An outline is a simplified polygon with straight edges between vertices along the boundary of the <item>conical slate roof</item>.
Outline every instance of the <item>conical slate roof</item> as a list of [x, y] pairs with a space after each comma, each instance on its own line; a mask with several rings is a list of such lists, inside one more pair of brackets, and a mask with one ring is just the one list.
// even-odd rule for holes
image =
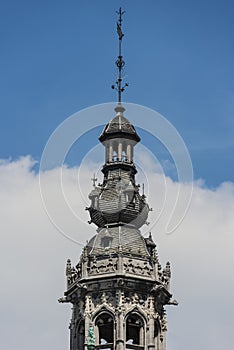
[[105, 141], [107, 139], [119, 137], [123, 137], [132, 139], [139, 143], [140, 139], [140, 138], [136, 131], [134, 127], [130, 122], [123, 114], [124, 110], [125, 111], [124, 107], [120, 104], [119, 103], [115, 109], [117, 113], [115, 117], [106, 125], [102, 133], [99, 138], [101, 142]]

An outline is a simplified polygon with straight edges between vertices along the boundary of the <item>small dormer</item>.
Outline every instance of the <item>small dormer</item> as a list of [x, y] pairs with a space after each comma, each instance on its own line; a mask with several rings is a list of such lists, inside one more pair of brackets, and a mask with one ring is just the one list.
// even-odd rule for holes
[[113, 238], [108, 229], [106, 227], [105, 234], [106, 235], [101, 238], [101, 244], [102, 248], [106, 249], [110, 248], [112, 240], [113, 240]]

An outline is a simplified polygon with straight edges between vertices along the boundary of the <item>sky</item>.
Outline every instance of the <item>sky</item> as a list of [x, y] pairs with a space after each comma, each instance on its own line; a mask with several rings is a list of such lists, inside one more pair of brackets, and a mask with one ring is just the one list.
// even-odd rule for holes
[[65, 1], [13, 1], [1, 1], [1, 22], [0, 26], [1, 46], [1, 119], [2, 131], [0, 141], [1, 158], [17, 158], [22, 155], [30, 155], [39, 160], [46, 141], [57, 126], [67, 117], [84, 108], [98, 104], [117, 100], [117, 96], [110, 87], [116, 81], [116, 68], [114, 64], [117, 56], [116, 11], [121, 5], [126, 12], [124, 16], [123, 31], [125, 35], [123, 42], [123, 54], [126, 62], [124, 74], [129, 85], [123, 97], [123, 101], [141, 104], [157, 111], [168, 119], [178, 130], [184, 139], [192, 157], [195, 177], [205, 179], [209, 187], [217, 187], [221, 181], [233, 180], [233, 112], [234, 108], [233, 85], [234, 72], [233, 68], [234, 54], [233, 44], [234, 40], [233, 1], [224, 0], [188, 1], [122, 1], [84, 1], [70, 0], [68, 5]]
[[[172, 235], [164, 234], [178, 185], [171, 153], [150, 134], [145, 115], [128, 115], [129, 120], [138, 120], [138, 131], [146, 148], [139, 149], [137, 161], [147, 176], [149, 201], [156, 213], [161, 203], [159, 197], [162, 181], [167, 191], [167, 202], [153, 232], [162, 261], [172, 260], [173, 294], [180, 303], [178, 307], [168, 310], [168, 349], [183, 350], [231, 348], [233, 343], [233, 281], [231, 276], [234, 263], [232, 253], [234, 225], [233, 217], [234, 201], [234, 84], [234, 19], [234, 2], [230, 0], [126, 1], [59, 1], [12, 0], [0, 2], [0, 47], [1, 53], [0, 76], [0, 96], [1, 135], [0, 139], [1, 265], [2, 284], [0, 308], [1, 312], [0, 323], [4, 332], [0, 344], [3, 349], [30, 349], [33, 342], [35, 350], [56, 348], [60, 350], [68, 348], [68, 326], [70, 306], [57, 304], [57, 298], [62, 296], [65, 286], [64, 265], [69, 256], [75, 264], [81, 252], [82, 244], [75, 244], [55, 228], [57, 220], [64, 220], [65, 231], [82, 243], [95, 232], [95, 228], [86, 224], [88, 214], [83, 209], [88, 203], [87, 196], [90, 190], [92, 172], [101, 167], [103, 161], [98, 140], [103, 124], [114, 116], [109, 112], [104, 115], [97, 114], [88, 121], [80, 138], [71, 148], [65, 160], [64, 186], [69, 204], [75, 212], [82, 213], [80, 218], [69, 221], [53, 186], [57, 169], [45, 169], [43, 180], [51, 200], [54, 224], [47, 217], [40, 194], [38, 170], [42, 153], [50, 136], [68, 117], [93, 106], [116, 101], [116, 93], [110, 88], [116, 79], [115, 61], [117, 57], [116, 11], [121, 6], [125, 10], [123, 26], [123, 53], [125, 62], [124, 79], [130, 84], [123, 96], [123, 103], [134, 103], [156, 111], [174, 126], [183, 139], [191, 157], [194, 175], [194, 190], [191, 203], [182, 223]], [[181, 183], [180, 192], [188, 197], [188, 184]], [[157, 196], [151, 193], [150, 188], [158, 189]], [[77, 174], [81, 174], [79, 186], [77, 191]], [[162, 171], [158, 172], [158, 162]]]

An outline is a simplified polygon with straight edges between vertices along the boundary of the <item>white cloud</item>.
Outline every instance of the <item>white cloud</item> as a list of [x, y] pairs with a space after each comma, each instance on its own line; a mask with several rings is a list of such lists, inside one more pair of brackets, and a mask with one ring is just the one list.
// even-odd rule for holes
[[[65, 289], [65, 261], [70, 256], [74, 263], [79, 259], [82, 247], [63, 237], [50, 222], [44, 210], [40, 195], [38, 175], [31, 170], [35, 162], [29, 157], [23, 157], [17, 161], [0, 161], [1, 243], [1, 297], [0, 301], [2, 333], [0, 343], [2, 349], [30, 350], [33, 346], [34, 350], [49, 349], [68, 350], [68, 322], [70, 315], [70, 306], [57, 304], [57, 300]], [[199, 182], [195, 184], [193, 199], [189, 210], [179, 228], [171, 235], [164, 234], [165, 226], [172, 206], [171, 199], [176, 192], [177, 184], [145, 166], [150, 188], [149, 195], [150, 205], [154, 208], [150, 221], [157, 217], [163, 202], [164, 190], [162, 186], [166, 182], [168, 195], [163, 213], [152, 232], [158, 247], [160, 259], [164, 265], [168, 259], [172, 264], [172, 292], [179, 303], [179, 307], [168, 307], [168, 349], [180, 350], [211, 349], [232, 348], [234, 342], [233, 327], [233, 307], [234, 283], [232, 273], [234, 261], [233, 247], [234, 217], [234, 183], [224, 183], [214, 190], [207, 189]], [[69, 209], [61, 206], [63, 199], [56, 191], [54, 180], [59, 170], [52, 170], [43, 174], [44, 180], [50, 198], [54, 198], [50, 205], [55, 208], [53, 213], [55, 220], [65, 221], [64, 226], [72, 236], [83, 242], [94, 234], [95, 228], [84, 223], [88, 220], [88, 213], [84, 211], [86, 197], [91, 188], [91, 178], [96, 165], [89, 163], [89, 165], [83, 164], [80, 179], [84, 200], [80, 194], [77, 180], [78, 168], [65, 169], [63, 173], [63, 183], [68, 202], [75, 212], [82, 218], [82, 223], [73, 214], [71, 222]], [[187, 192], [186, 185], [182, 185], [182, 191]]]

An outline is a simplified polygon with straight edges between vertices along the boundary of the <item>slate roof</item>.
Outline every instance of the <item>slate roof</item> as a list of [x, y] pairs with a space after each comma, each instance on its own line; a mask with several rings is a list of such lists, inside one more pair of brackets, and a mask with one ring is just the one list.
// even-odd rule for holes
[[[112, 254], [117, 252], [119, 246], [121, 246], [122, 252], [134, 256], [148, 257], [149, 255], [144, 239], [139, 230], [136, 229], [136, 228], [125, 225], [124, 226], [112, 227], [107, 228], [103, 228], [88, 242], [89, 254], [97, 256], [107, 253], [108, 254]], [[107, 238], [108, 236], [109, 246], [105, 247], [103, 243], [106, 236]]]

